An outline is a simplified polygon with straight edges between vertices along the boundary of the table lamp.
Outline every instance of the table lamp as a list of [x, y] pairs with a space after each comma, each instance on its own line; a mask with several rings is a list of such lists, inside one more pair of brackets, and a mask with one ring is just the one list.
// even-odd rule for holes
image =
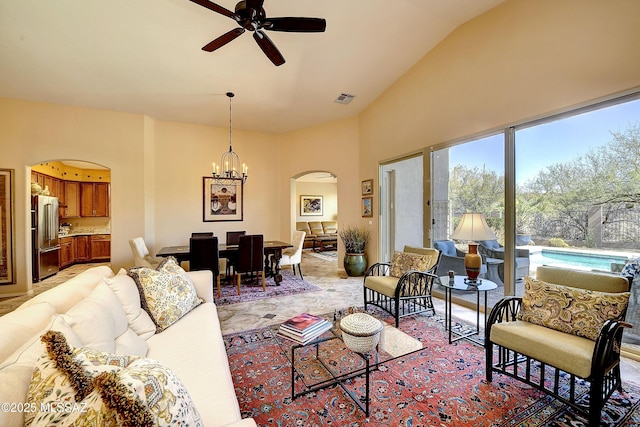
[[482, 263], [481, 257], [477, 252], [477, 248], [478, 244], [475, 240], [495, 240], [497, 237], [488, 225], [483, 214], [479, 213], [465, 213], [462, 217], [460, 223], [451, 236], [452, 239], [469, 241], [468, 248], [468, 252], [465, 256], [464, 261], [465, 268], [468, 278], [473, 281], [477, 280]]

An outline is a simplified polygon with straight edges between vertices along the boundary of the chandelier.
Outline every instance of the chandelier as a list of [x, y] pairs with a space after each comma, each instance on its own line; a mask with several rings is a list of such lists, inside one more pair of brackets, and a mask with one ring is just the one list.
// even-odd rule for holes
[[243, 163], [241, 166], [238, 154], [233, 150], [232, 143], [232, 99], [235, 93], [227, 92], [226, 95], [229, 99], [229, 150], [222, 154], [220, 166], [215, 163], [212, 164], [213, 168], [212, 175], [217, 183], [226, 185], [230, 184], [235, 180], [241, 180], [244, 185], [248, 177], [248, 167]]

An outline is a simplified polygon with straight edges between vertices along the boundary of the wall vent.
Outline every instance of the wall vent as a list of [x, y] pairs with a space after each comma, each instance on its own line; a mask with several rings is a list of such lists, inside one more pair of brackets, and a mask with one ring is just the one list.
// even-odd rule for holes
[[356, 95], [345, 94], [347, 93], [343, 93], [339, 95], [334, 102], [346, 105], [350, 103], [353, 99], [355, 96]]

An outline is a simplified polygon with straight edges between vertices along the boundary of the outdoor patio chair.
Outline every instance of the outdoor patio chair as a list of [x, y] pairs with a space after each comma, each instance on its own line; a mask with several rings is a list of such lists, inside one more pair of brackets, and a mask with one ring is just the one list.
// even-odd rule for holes
[[[464, 263], [465, 252], [455, 247], [454, 241], [448, 240], [440, 240], [438, 241], [434, 241], [434, 248], [440, 251], [441, 255], [435, 274], [438, 276], [443, 276], [447, 275], [449, 271], [454, 271], [455, 275], [465, 276], [467, 275]], [[486, 258], [481, 253], [482, 262], [479, 277], [484, 277], [487, 271]]]
[[[478, 252], [487, 258], [491, 258], [504, 260], [504, 247], [499, 244], [497, 240], [487, 240], [485, 241], [478, 241]], [[530, 267], [529, 250], [522, 248], [516, 248], [515, 258], [516, 280], [519, 280], [530, 274]], [[504, 273], [502, 268], [498, 268], [500, 279], [504, 282]]]

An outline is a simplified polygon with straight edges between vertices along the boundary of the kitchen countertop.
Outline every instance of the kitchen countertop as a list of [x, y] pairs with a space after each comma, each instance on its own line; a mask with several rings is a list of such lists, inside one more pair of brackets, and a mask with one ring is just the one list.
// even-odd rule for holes
[[72, 232], [65, 234], [59, 234], [59, 238], [68, 237], [82, 236], [93, 235], [110, 235], [109, 231], [100, 230], [98, 231], [88, 231], [76, 232]]

